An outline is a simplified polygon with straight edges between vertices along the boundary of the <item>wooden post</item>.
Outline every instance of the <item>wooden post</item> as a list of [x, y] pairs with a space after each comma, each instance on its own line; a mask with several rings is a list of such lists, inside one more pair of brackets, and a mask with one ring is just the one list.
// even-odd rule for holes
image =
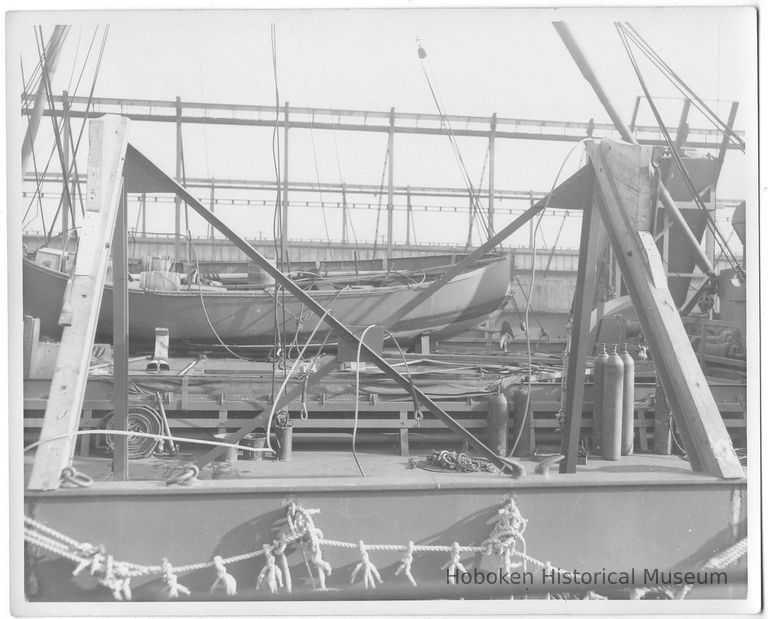
[[[64, 186], [68, 186], [70, 181], [69, 177], [70, 159], [70, 133], [71, 129], [69, 115], [69, 104], [67, 91], [63, 91], [62, 96], [63, 118], [63, 136], [62, 134], [63, 148], [62, 174]], [[62, 239], [62, 251], [66, 248], [70, 227], [69, 216], [72, 211], [71, 196], [70, 192], [63, 186], [62, 195], [62, 219], [61, 223]]]
[[[127, 253], [126, 233], [127, 229], [127, 195], [124, 182], [115, 225], [112, 246], [113, 283], [113, 416], [114, 430], [128, 431], [128, 318]], [[114, 435], [113, 440], [114, 448], [112, 465], [113, 479], [117, 481], [124, 481], [128, 479], [128, 437], [123, 435]]]
[[496, 112], [491, 116], [491, 127], [489, 139], [489, 159], [488, 163], [489, 167], [488, 208], [488, 217], [489, 231], [488, 238], [494, 236], [494, 194], [495, 172], [495, 139], [497, 120]]
[[[289, 168], [288, 164], [289, 140], [289, 104], [287, 101], [284, 106], [284, 151], [282, 201], [282, 228], [281, 232], [282, 238], [281, 246], [287, 252], [288, 234], [289, 229], [288, 226], [289, 215], [288, 210], [289, 206], [288, 195], [288, 190]], [[280, 255], [278, 262], [287, 261], [285, 255]]]
[[387, 246], [384, 264], [385, 271], [389, 269], [389, 263], [392, 257], [393, 231], [393, 206], [394, 184], [394, 135], [395, 111], [393, 106], [390, 111], [390, 121], [389, 140], [388, 147], [389, 151], [388, 158], [388, 191], [387, 214]]
[[[181, 115], [182, 111], [180, 97], [176, 96], [176, 157], [175, 178], [177, 182], [181, 183], [182, 161], [182, 130]], [[174, 199], [175, 211], [174, 242], [174, 263], [178, 263], [181, 257], [180, 239], [181, 231], [181, 199], [176, 195]]]
[[24, 318], [23, 345], [23, 374], [24, 378], [30, 378], [32, 375], [36, 366], [37, 351], [39, 341], [40, 319], [26, 314]]
[[598, 241], [600, 218], [594, 207], [593, 189], [594, 185], [594, 172], [589, 165], [589, 175], [586, 183], [576, 287], [573, 302], [573, 325], [570, 338], [570, 352], [567, 358], [566, 370], [563, 443], [561, 450], [565, 457], [560, 464], [560, 473], [575, 473], [578, 459], [578, 450], [582, 416], [586, 361], [589, 345], [590, 320], [596, 285], [596, 272], [599, 245]]
[[51, 384], [40, 439], [42, 443], [37, 449], [28, 487], [32, 490], [50, 490], [59, 487], [62, 469], [68, 466], [74, 451], [90, 361], [92, 347], [101, 305], [109, 254], [106, 250], [112, 240], [120, 198], [123, 165], [126, 154], [128, 119], [110, 115], [90, 121], [86, 214], [83, 222], [73, 275], [65, 293], [60, 324], [64, 326], [59, 355]]
[[686, 331], [668, 288], [661, 258], [650, 233], [646, 231], [650, 223], [650, 213], [646, 206], [650, 203], [651, 183], [648, 171], [651, 153], [650, 148], [605, 139], [598, 143], [587, 143], [588, 154], [595, 170], [600, 192], [598, 203], [603, 221], [614, 248], [625, 282], [637, 311], [645, 335], [648, 339], [665, 392], [687, 451], [692, 468], [726, 479], [743, 477], [744, 472], [735, 453], [717, 405], [691, 345]]

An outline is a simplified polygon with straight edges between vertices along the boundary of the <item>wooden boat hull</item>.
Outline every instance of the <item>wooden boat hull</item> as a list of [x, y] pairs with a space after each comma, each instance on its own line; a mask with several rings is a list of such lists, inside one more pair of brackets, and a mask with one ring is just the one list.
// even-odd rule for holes
[[[272, 345], [275, 337], [275, 299], [272, 291], [201, 291], [193, 289], [180, 291], [153, 291], [130, 289], [129, 294], [129, 333], [132, 341], [152, 341], [155, 327], [168, 327], [172, 342], [217, 342], [217, 336], [226, 343]], [[480, 322], [505, 302], [511, 271], [511, 255], [458, 276], [394, 326], [391, 331], [403, 339], [426, 332], [457, 333]], [[332, 309], [334, 316], [351, 328], [384, 323], [393, 313], [430, 284], [425, 283], [377, 288], [311, 291], [312, 296], [323, 305]], [[41, 334], [51, 337], [61, 335], [58, 320], [67, 283], [66, 275], [24, 260], [24, 312], [41, 319]], [[301, 302], [287, 294], [278, 296], [277, 319], [281, 333], [304, 340], [310, 335], [319, 320]], [[112, 335], [112, 287], [106, 286], [104, 292], [96, 337], [107, 341]], [[322, 324], [315, 336], [319, 344], [328, 332]]]

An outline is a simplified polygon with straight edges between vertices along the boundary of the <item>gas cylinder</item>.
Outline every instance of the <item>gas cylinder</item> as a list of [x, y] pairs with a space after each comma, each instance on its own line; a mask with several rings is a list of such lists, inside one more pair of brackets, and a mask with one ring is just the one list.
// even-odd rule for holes
[[592, 442], [595, 453], [599, 452], [601, 441], [601, 426], [603, 403], [603, 387], [604, 367], [608, 357], [606, 346], [604, 343], [600, 345], [600, 351], [594, 360], [593, 379], [593, 417]]
[[486, 424], [486, 444], [498, 455], [506, 456], [508, 433], [508, 403], [507, 399], [503, 393], [497, 392], [489, 397]]
[[632, 455], [634, 446], [634, 422], [635, 418], [634, 411], [634, 383], [635, 363], [627, 348], [626, 342], [622, 347], [622, 351], [620, 357], [624, 365], [623, 390], [622, 438], [621, 455]]
[[601, 453], [604, 460], [618, 460], [621, 454], [622, 434], [624, 365], [617, 351], [617, 345], [614, 344], [604, 366], [602, 409], [602, 430]]

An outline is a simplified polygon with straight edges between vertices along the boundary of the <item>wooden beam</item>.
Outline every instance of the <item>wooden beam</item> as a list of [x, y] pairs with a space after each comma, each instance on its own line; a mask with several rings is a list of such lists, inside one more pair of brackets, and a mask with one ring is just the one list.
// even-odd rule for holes
[[74, 449], [89, 366], [106, 274], [110, 243], [113, 235], [121, 193], [121, 175], [127, 147], [128, 120], [120, 117], [106, 116], [99, 120], [92, 121], [89, 130], [88, 179], [86, 207], [74, 270], [65, 295], [60, 323], [64, 325], [59, 356], [51, 385], [40, 438], [43, 442], [37, 449], [29, 484], [30, 490], [50, 490], [59, 487], [62, 470], [69, 465]]
[[[124, 431], [128, 431], [128, 360], [129, 320], [127, 250], [127, 203], [124, 183], [114, 229], [112, 248], [113, 296], [113, 371], [114, 429]], [[128, 437], [124, 435], [114, 435], [113, 440], [114, 446], [112, 468], [114, 481], [128, 481]]]
[[[408, 393], [412, 393], [419, 403], [441, 420], [456, 434], [477, 449], [480, 453], [502, 470], [509, 470], [516, 472], [514, 466], [500, 458], [497, 454], [458, 423], [433, 400], [423, 392], [412, 384], [410, 380], [395, 369], [382, 357], [330, 313], [321, 305], [234, 231], [212, 213], [183, 187], [132, 146], [128, 146], [128, 154], [134, 169], [154, 178], [155, 182], [179, 196], [201, 217], [216, 228], [248, 257], [276, 280], [290, 295], [299, 300], [342, 338], [361, 347], [366, 356], [389, 378]], [[229, 441], [235, 443], [246, 433], [242, 427]]]
[[720, 478], [740, 478], [744, 475], [710, 389], [692, 348], [685, 328], [666, 284], [666, 278], [657, 272], [661, 260], [652, 238], [646, 243], [638, 230], [637, 212], [642, 214], [651, 193], [649, 170], [652, 149], [609, 140], [587, 143], [587, 149], [595, 171], [599, 189], [598, 204], [603, 222], [616, 253], [624, 279], [637, 311], [645, 336], [649, 342], [668, 402], [682, 435], [692, 466]]
[[596, 286], [596, 273], [600, 219], [598, 213], [594, 212], [593, 185], [594, 174], [590, 166], [589, 179], [587, 184], [581, 233], [580, 250], [576, 286], [573, 303], [573, 326], [571, 332], [570, 346], [566, 366], [563, 444], [562, 451], [565, 457], [560, 464], [560, 473], [575, 473], [578, 456], [579, 439], [581, 430], [586, 360], [589, 347], [590, 335], [590, 322]]

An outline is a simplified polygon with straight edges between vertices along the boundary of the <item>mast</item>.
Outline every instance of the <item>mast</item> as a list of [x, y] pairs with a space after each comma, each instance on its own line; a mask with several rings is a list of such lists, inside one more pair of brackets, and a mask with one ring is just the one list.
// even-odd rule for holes
[[[27, 170], [32, 153], [33, 146], [44, 109], [45, 101], [45, 79], [41, 79], [36, 92], [30, 117], [22, 148], [22, 180]], [[60, 51], [67, 34], [69, 26], [57, 25], [54, 30], [44, 51], [42, 75], [48, 74], [50, 81], [54, 76], [57, 68]], [[28, 93], [24, 92], [25, 98]]]
[[[565, 23], [561, 22], [553, 22], [554, 27], [574, 60], [583, 76], [591, 86], [624, 141], [634, 144], [638, 144], [637, 140], [619, 115], [613, 104], [597, 78], [583, 52]], [[659, 198], [663, 205], [666, 212], [683, 233], [686, 240], [693, 252], [696, 263], [706, 275], [714, 276], [714, 270], [704, 250], [694, 235], [664, 184], [659, 184]]]

